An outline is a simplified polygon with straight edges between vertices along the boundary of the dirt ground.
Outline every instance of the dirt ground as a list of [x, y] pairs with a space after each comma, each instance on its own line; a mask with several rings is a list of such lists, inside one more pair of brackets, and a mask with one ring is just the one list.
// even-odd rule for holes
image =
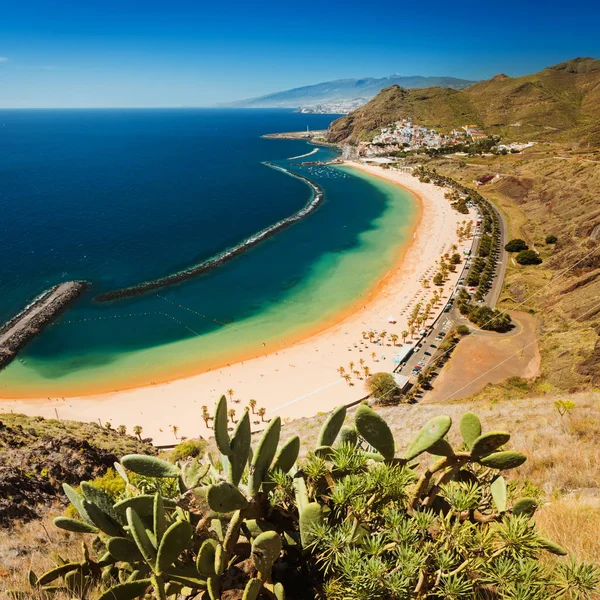
[[504, 334], [482, 333], [475, 333], [462, 340], [434, 383], [434, 389], [428, 393], [424, 400], [426, 402], [436, 402], [467, 397], [478, 392], [489, 383], [498, 383], [510, 377], [518, 376], [528, 380], [540, 374], [540, 355], [536, 339], [538, 336], [535, 316], [526, 313], [514, 312], [510, 314], [517, 325], [515, 333]]

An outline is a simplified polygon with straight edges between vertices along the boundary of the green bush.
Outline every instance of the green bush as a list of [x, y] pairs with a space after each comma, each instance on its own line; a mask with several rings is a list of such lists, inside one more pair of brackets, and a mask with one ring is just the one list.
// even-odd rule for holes
[[186, 440], [178, 444], [170, 453], [169, 458], [172, 462], [174, 462], [188, 458], [193, 458], [201, 455], [204, 453], [206, 446], [206, 441], [202, 439], [195, 440]]
[[369, 376], [366, 382], [366, 386], [369, 392], [376, 398], [384, 398], [389, 399], [393, 397], [397, 394], [398, 390], [396, 382], [393, 376], [389, 373], [383, 372], [375, 373]]
[[542, 260], [538, 253], [530, 249], [519, 251], [516, 257], [517, 262], [522, 265], [534, 265], [541, 264]]
[[546, 235], [545, 242], [547, 244], [556, 244], [558, 240], [557, 236], [553, 235], [548, 235], [547, 237]]
[[529, 248], [527, 244], [524, 240], [520, 239], [511, 239], [505, 246], [505, 250], [508, 252], [519, 252], [525, 250]]
[[[216, 445], [223, 453], [224, 473], [211, 460], [204, 465], [195, 459], [181, 468], [151, 456], [131, 455], [122, 458], [120, 471], [127, 480], [126, 498], [113, 505], [100, 488], [82, 483], [80, 494], [66, 485], [65, 490], [81, 518], [77, 519], [56, 518], [55, 525], [64, 530], [89, 536], [82, 561], [68, 563], [56, 556], [57, 567], [40, 576], [28, 572], [35, 598], [64, 592], [70, 597], [112, 599], [204, 597], [213, 599], [240, 598], [283, 600], [287, 594], [295, 599], [362, 600], [438, 599], [453, 600], [515, 599], [538, 600], [585, 600], [593, 598], [600, 579], [600, 569], [589, 564], [548, 559], [547, 553], [563, 557], [567, 551], [538, 533], [533, 518], [539, 501], [534, 497], [519, 497], [521, 489], [508, 485], [503, 473], [524, 464], [526, 455], [507, 449], [511, 434], [500, 431], [483, 432], [479, 418], [471, 412], [462, 416], [458, 435], [449, 434], [453, 424], [449, 416], [438, 415], [427, 422], [413, 440], [396, 440], [386, 421], [367, 405], [360, 405], [347, 425], [344, 405], [331, 412], [318, 437], [318, 446], [298, 463], [300, 440], [296, 435], [280, 445], [281, 418], [273, 418], [252, 450], [249, 414], [241, 418], [231, 438], [228, 431], [227, 404], [223, 396], [214, 415]], [[176, 482], [180, 494], [173, 499], [139, 490], [126, 473]], [[13, 591], [13, 599], [30, 595]]]
[[456, 332], [461, 335], [466, 335], [470, 334], [470, 328], [466, 325], [462, 324], [456, 327]]

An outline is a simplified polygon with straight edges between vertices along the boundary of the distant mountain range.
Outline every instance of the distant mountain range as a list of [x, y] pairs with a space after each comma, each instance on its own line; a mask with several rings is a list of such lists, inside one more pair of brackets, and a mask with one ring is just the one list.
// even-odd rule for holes
[[388, 77], [380, 78], [344, 79], [305, 86], [226, 104], [230, 107], [243, 108], [297, 108], [364, 98], [365, 102], [376, 95], [384, 88], [395, 85], [405, 88], [419, 88], [435, 86], [459, 90], [471, 85], [476, 82], [450, 77], [401, 76], [397, 73]]
[[518, 139], [522, 141], [537, 140], [580, 142], [600, 145], [600, 60], [592, 58], [577, 58], [544, 69], [537, 73], [514, 78], [502, 74], [460, 90], [437, 87], [410, 89], [397, 85], [388, 86], [368, 103], [332, 123], [329, 130], [329, 140], [339, 142], [370, 140], [378, 129], [402, 118], [411, 117], [418, 123], [440, 130], [446, 130], [471, 124], [481, 127], [488, 133], [501, 135], [505, 140]]

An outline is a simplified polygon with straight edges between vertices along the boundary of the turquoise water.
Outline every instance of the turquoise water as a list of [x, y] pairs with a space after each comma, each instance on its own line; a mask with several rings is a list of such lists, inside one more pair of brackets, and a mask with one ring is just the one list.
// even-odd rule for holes
[[[0, 373], [0, 395], [62, 395], [112, 389], [188, 374], [235, 357], [275, 347], [331, 319], [358, 300], [395, 261], [410, 232], [416, 211], [414, 200], [399, 188], [346, 168], [298, 166], [302, 160], [326, 160], [336, 155], [327, 147], [304, 159], [286, 160], [313, 151], [313, 147], [302, 141], [260, 139], [267, 132], [325, 128], [333, 117], [322, 115], [302, 115], [285, 111], [156, 110], [116, 111], [0, 111], [0, 195], [4, 216], [0, 225], [4, 246], [12, 251], [0, 263], [0, 318], [7, 318], [43, 289], [64, 280], [79, 278], [92, 282], [91, 290], [21, 352], [20, 359]], [[310, 198], [311, 190], [305, 183], [261, 164], [267, 160], [311, 178], [323, 188], [326, 198], [315, 212], [215, 270], [188, 281], [133, 298], [102, 304], [93, 300], [97, 294], [168, 275], [210, 257], [302, 208]]]

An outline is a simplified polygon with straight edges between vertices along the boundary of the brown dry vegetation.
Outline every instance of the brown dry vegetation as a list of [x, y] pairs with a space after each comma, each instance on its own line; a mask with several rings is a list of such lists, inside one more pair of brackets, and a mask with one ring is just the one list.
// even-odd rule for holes
[[[440, 172], [471, 186], [475, 178], [485, 174], [501, 174], [498, 181], [479, 190], [498, 206], [507, 218], [510, 238], [521, 238], [540, 253], [544, 262], [538, 266], [522, 266], [510, 261], [500, 302], [500, 308], [534, 311], [540, 320], [540, 348], [542, 360], [542, 382], [560, 390], [574, 391], [600, 385], [600, 152], [583, 152], [564, 146], [544, 144], [516, 155], [470, 158], [449, 157], [432, 160], [428, 163]], [[550, 234], [558, 236], [557, 245], [545, 244], [545, 237]]]

